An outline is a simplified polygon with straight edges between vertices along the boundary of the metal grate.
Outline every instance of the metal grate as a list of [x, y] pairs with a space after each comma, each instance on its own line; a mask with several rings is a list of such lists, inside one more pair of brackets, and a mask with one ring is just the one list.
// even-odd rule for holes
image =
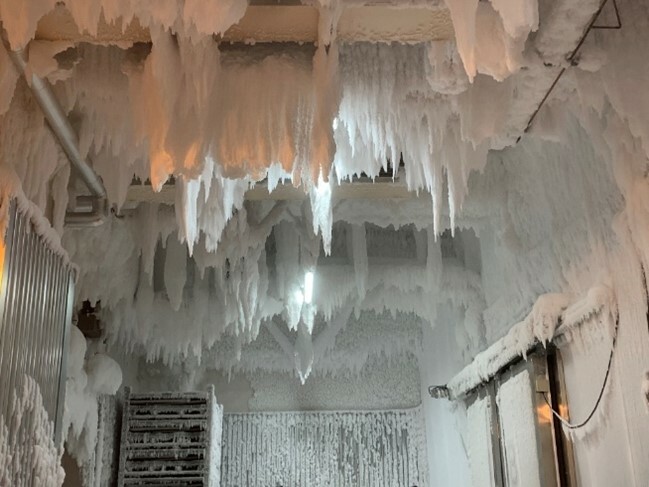
[[132, 394], [127, 387], [123, 412], [118, 486], [180, 486], [215, 487], [219, 486], [222, 407], [218, 405], [212, 388], [207, 392], [176, 393], [172, 392]]
[[45, 409], [55, 425], [55, 441], [59, 442], [61, 438], [61, 421], [63, 412], [67, 339], [72, 310], [74, 291], [74, 277], [72, 269], [61, 256], [54, 253], [34, 228], [29, 218], [18, 210], [16, 202], [12, 200], [9, 212], [9, 219], [3, 247], [4, 253], [0, 252], [0, 414], [7, 417], [14, 393], [25, 375], [32, 377], [40, 387]]

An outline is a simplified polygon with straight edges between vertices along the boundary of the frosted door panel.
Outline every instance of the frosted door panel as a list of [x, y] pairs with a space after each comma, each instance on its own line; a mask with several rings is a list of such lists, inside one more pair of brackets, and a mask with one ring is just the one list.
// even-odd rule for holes
[[541, 487], [538, 449], [536, 435], [536, 410], [532, 400], [532, 388], [529, 371], [523, 370], [501, 384], [497, 396], [502, 437], [504, 478], [506, 487]]
[[491, 419], [492, 418], [491, 397], [488, 396], [477, 400], [467, 409], [467, 419], [468, 435], [470, 442], [468, 446], [468, 450], [472, 482], [472, 487], [495, 487], [494, 464], [492, 445], [492, 433], [493, 425]]

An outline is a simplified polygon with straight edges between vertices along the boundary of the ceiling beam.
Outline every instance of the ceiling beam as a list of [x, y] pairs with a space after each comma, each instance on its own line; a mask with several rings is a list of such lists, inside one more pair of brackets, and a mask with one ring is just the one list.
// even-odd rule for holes
[[[453, 27], [448, 10], [444, 8], [411, 7], [401, 8], [375, 6], [351, 6], [344, 10], [338, 24], [338, 38], [344, 42], [395, 42], [416, 43], [437, 40], [446, 40], [454, 38]], [[242, 19], [222, 36], [222, 41], [241, 43], [298, 42], [311, 43], [317, 41], [319, 12], [316, 7], [301, 5], [250, 5]], [[60, 4], [39, 21], [36, 33], [36, 40], [83, 42], [105, 44], [116, 44], [152, 41], [149, 30], [140, 24], [137, 18], [124, 27], [121, 22], [109, 24], [101, 17], [96, 34], [80, 32], [69, 10]]]
[[[409, 199], [418, 197], [417, 192], [409, 191], [404, 182], [389, 180], [385, 181], [379, 180], [379, 182], [343, 182], [332, 187], [332, 199], [337, 200], [355, 199], [374, 200], [397, 199]], [[279, 184], [273, 191], [269, 193], [266, 185], [262, 183], [248, 190], [245, 195], [245, 200], [252, 201], [272, 200], [279, 201], [298, 201], [307, 199], [308, 195], [303, 188], [297, 188], [290, 184]], [[150, 185], [142, 184], [134, 184], [129, 187], [125, 201], [130, 204], [143, 202], [158, 203], [171, 205], [175, 204], [175, 186], [170, 184], [163, 186], [160, 192], [154, 192]]]

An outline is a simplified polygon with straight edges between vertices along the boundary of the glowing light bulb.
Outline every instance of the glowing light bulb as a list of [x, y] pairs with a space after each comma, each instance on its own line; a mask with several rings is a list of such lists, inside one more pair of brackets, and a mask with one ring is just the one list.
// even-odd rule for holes
[[304, 303], [309, 304], [312, 302], [313, 294], [314, 275], [312, 271], [308, 271], [305, 273], [304, 294]]

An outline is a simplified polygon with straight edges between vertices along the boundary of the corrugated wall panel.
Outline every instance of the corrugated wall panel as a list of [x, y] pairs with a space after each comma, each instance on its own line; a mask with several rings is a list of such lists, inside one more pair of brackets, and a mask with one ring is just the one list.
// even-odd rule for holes
[[421, 409], [380, 411], [236, 413], [224, 415], [222, 458], [222, 485], [230, 487], [306, 486], [354, 487], [422, 487], [427, 484], [426, 450]]
[[55, 437], [59, 440], [64, 397], [66, 348], [68, 331], [71, 322], [74, 290], [74, 278], [72, 269], [61, 256], [53, 252], [36, 232], [28, 217], [17, 210], [16, 203], [11, 204], [9, 222], [4, 241], [3, 262], [0, 278], [0, 414], [8, 416], [14, 392], [26, 374], [38, 383], [48, 415], [55, 425]]

